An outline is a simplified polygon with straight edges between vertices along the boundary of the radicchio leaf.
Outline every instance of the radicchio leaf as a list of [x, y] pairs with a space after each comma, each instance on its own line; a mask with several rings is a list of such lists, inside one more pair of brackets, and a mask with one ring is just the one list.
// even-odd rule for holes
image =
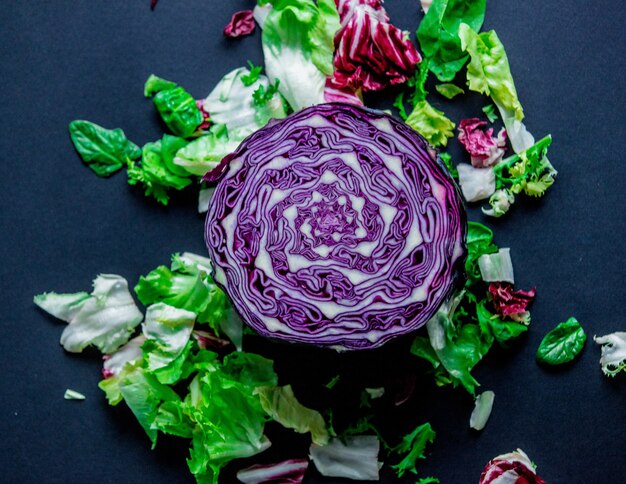
[[224, 30], [224, 34], [226, 37], [235, 38], [252, 34], [255, 28], [255, 24], [252, 10], [244, 10], [233, 13], [231, 20], [226, 26]]
[[471, 156], [471, 162], [474, 167], [479, 168], [484, 168], [494, 166], [502, 160], [506, 148], [506, 132], [503, 128], [495, 138], [493, 135], [493, 127], [484, 131], [481, 127], [488, 124], [478, 118], [462, 119], [459, 124], [459, 140]]

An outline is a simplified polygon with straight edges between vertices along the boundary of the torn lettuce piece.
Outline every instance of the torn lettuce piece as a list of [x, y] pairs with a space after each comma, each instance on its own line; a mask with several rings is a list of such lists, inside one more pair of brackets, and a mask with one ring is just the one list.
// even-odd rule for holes
[[378, 459], [380, 447], [380, 442], [377, 436], [369, 435], [346, 437], [345, 443], [339, 439], [332, 439], [327, 445], [321, 446], [312, 443], [309, 451], [310, 457], [321, 475], [329, 477], [341, 477], [356, 480], [370, 480], [377, 481], [379, 477], [379, 470], [382, 464]]
[[309, 464], [308, 459], [291, 459], [280, 462], [269, 464], [258, 464], [242, 469], [237, 472], [237, 479], [245, 484], [283, 483], [284, 484], [301, 484]]
[[523, 110], [518, 98], [505, 50], [495, 31], [485, 32], [478, 34], [477, 30], [464, 23], [459, 26], [459, 33], [462, 49], [468, 53], [471, 59], [467, 69], [467, 75], [468, 85], [471, 90], [490, 96], [498, 108], [506, 129], [507, 135], [515, 152], [520, 153], [535, 143], [533, 136], [527, 131], [522, 121], [524, 117]]
[[477, 118], [462, 119], [459, 124], [459, 131], [458, 140], [465, 148], [471, 157], [471, 164], [477, 168], [485, 168], [493, 166], [502, 161], [506, 148], [506, 134], [504, 129], [500, 130], [497, 136], [493, 136], [493, 128], [484, 129], [487, 123]]
[[141, 157], [141, 151], [139, 147], [129, 140], [121, 129], [108, 130], [94, 123], [83, 120], [75, 120], [70, 123], [68, 128], [72, 142], [84, 163], [99, 176], [104, 177], [110, 176], [129, 162]]
[[61, 343], [68, 352], [80, 352], [89, 345], [96, 346], [102, 353], [111, 353], [127, 342], [135, 327], [142, 321], [143, 317], [136, 305], [128, 289], [128, 282], [119, 275], [101, 274], [93, 282], [93, 290], [91, 294], [83, 292], [72, 294], [45, 293], [34, 297], [35, 304], [52, 315], [68, 323], [61, 336]]
[[495, 192], [496, 186], [496, 176], [493, 168], [476, 168], [469, 164], [465, 163], [459, 163], [456, 168], [459, 176], [459, 184], [463, 195], [466, 201], [473, 202], [489, 198]]
[[160, 302], [195, 313], [198, 323], [208, 323], [214, 329], [219, 329], [221, 320], [226, 318], [226, 311], [230, 307], [226, 295], [218, 288], [209, 274], [211, 270], [211, 261], [207, 258], [188, 253], [172, 255], [171, 267], [159, 266], [145, 276], [141, 276], [135, 288], [135, 292], [142, 303], [147, 306]]
[[250, 134], [265, 126], [271, 118], [284, 118], [286, 114], [282, 100], [279, 95], [273, 96], [262, 106], [254, 102], [254, 94], [260, 88], [269, 89], [270, 83], [266, 76], [257, 73], [253, 76], [251, 71], [246, 68], [238, 68], [225, 75], [203, 102], [204, 110], [210, 113], [212, 123], [225, 125], [230, 139], [241, 141]]
[[549, 187], [554, 183], [557, 172], [547, 158], [547, 152], [553, 138], [548, 135], [527, 149], [503, 160], [493, 168], [496, 178], [496, 185], [498, 189], [503, 189], [514, 196], [522, 192], [527, 195], [537, 197], [542, 196]]
[[448, 139], [454, 136], [454, 131], [455, 124], [442, 113], [424, 100], [417, 103], [405, 121], [410, 126], [428, 140], [429, 143], [434, 146], [446, 146]]
[[198, 213], [202, 214], [207, 212], [209, 207], [210, 201], [212, 197], [215, 187], [204, 188], [200, 189], [198, 199]]
[[456, 74], [467, 62], [468, 56], [462, 47], [459, 35], [459, 26], [463, 23], [468, 24], [472, 29], [479, 31], [483, 23], [486, 5], [486, 0], [434, 0], [426, 12], [425, 16], [421, 22], [417, 31], [417, 37], [425, 57], [429, 59], [429, 68], [441, 82], [451, 82]]
[[486, 225], [471, 221], [468, 224], [467, 244], [468, 248], [468, 254], [465, 265], [465, 269], [468, 279], [466, 287], [472, 287], [477, 281], [481, 280], [481, 276], [480, 269], [478, 265], [478, 259], [484, 254], [490, 254], [498, 251], [498, 247], [493, 242], [493, 232]]
[[333, 0], [320, 0], [316, 3], [312, 0], [271, 0], [272, 7], [267, 13], [262, 26], [262, 43], [267, 75], [272, 83], [280, 80], [279, 90], [294, 111], [313, 105], [323, 103], [326, 77], [333, 73], [334, 34], [339, 30], [339, 16]]
[[601, 356], [600, 363], [603, 373], [607, 376], [614, 376], [621, 371], [626, 371], [626, 332], [616, 332], [599, 337], [594, 336], [594, 341], [601, 346]]
[[403, 459], [397, 464], [391, 466], [395, 471], [400, 479], [407, 471], [417, 475], [417, 461], [426, 458], [425, 453], [426, 446], [433, 443], [437, 435], [428, 422], [417, 427], [410, 433], [404, 436], [400, 444], [392, 449], [392, 452], [401, 455], [405, 455]]
[[[220, 363], [214, 359], [209, 358], [199, 366], [200, 370], [189, 386], [190, 391], [182, 403], [184, 411], [193, 424], [192, 446], [188, 463], [190, 470], [200, 482], [218, 482], [220, 469], [233, 459], [249, 457], [263, 451], [271, 445], [264, 433], [266, 414], [262, 407], [258, 396], [254, 394], [254, 388], [277, 385], [277, 378], [272, 367], [272, 362], [258, 355], [247, 353], [234, 353], [225, 357], [224, 362]], [[211, 356], [205, 349], [202, 353]]]
[[201, 112], [197, 107], [195, 99], [186, 91], [181, 87], [172, 82], [151, 75], [148, 79], [144, 88], [144, 94], [148, 97], [153, 97], [153, 102], [163, 121], [172, 133], [183, 138], [190, 138], [203, 121], [203, 116]]
[[191, 142], [177, 152], [174, 159], [173, 163], [179, 167], [185, 170], [188, 174], [202, 176], [218, 166], [219, 162], [227, 155], [233, 152], [239, 145], [243, 138], [239, 136], [231, 136], [225, 124], [213, 124], [208, 133]]
[[264, 410], [271, 418], [287, 428], [292, 429], [298, 433], [310, 433], [313, 443], [320, 445], [326, 445], [329, 440], [329, 435], [323, 417], [319, 412], [303, 406], [296, 398], [290, 385], [278, 387], [260, 387], [255, 390], [255, 394], [259, 396], [261, 404]]
[[484, 428], [491, 414], [495, 397], [495, 393], [492, 391], [486, 391], [477, 396], [474, 409], [471, 414], [470, 419], [470, 428], [480, 431]]
[[142, 346], [146, 339], [144, 335], [140, 335], [128, 341], [128, 342], [113, 353], [103, 356], [104, 362], [102, 372], [104, 379], [108, 378], [118, 376], [127, 363], [131, 364], [143, 359]]
[[566, 363], [572, 361], [582, 350], [586, 341], [586, 335], [581, 325], [574, 317], [570, 317], [567, 321], [559, 323], [556, 327], [546, 334], [542, 340], [536, 352], [536, 358], [538, 362], [548, 365], [557, 365]]
[[514, 283], [514, 273], [509, 248], [503, 248], [494, 253], [481, 255], [478, 259], [478, 264], [483, 281], [488, 282], [508, 282], [512, 284]]
[[437, 84], [435, 87], [438, 93], [448, 99], [453, 99], [458, 95], [466, 93], [463, 89], [451, 83], [443, 83], [441, 84]]
[[482, 108], [482, 110], [485, 115], [490, 123], [494, 123], [498, 118], [494, 105], [490, 104], [488, 104]]
[[87, 398], [83, 394], [74, 390], [67, 388], [64, 394], [64, 399], [69, 400], [84, 400]]
[[190, 339], [196, 317], [195, 313], [168, 305], [164, 303], [156, 303], [147, 308], [145, 320], [143, 327], [143, 333], [146, 338], [143, 348], [144, 357], [149, 371], [156, 376], [161, 383], [170, 384], [177, 382], [181, 377], [183, 370], [183, 364], [191, 349]]
[[140, 164], [130, 161], [128, 165], [128, 183], [132, 185], [143, 184], [145, 195], [154, 197], [160, 204], [167, 205], [169, 201], [168, 189], [181, 190], [193, 183], [187, 174], [173, 163], [173, 155], [187, 142], [181, 138], [165, 135], [163, 139], [155, 142], [145, 144], [142, 149], [142, 156]]
[[515, 483], [538, 484], [547, 484], [544, 480], [536, 474], [535, 470], [536, 466], [530, 459], [521, 449], [517, 449], [516, 451], [498, 456], [488, 462], [483, 471], [480, 477], [479, 484], [496, 484]]

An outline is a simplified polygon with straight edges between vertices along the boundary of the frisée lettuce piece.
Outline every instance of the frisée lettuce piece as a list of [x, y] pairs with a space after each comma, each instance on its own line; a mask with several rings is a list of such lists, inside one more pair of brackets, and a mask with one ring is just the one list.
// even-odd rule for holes
[[594, 341], [601, 346], [601, 356], [600, 363], [604, 374], [608, 376], [614, 376], [621, 371], [626, 371], [626, 332], [617, 332], [598, 337], [594, 336]]
[[428, 422], [417, 427], [410, 433], [404, 436], [400, 444], [392, 449], [392, 452], [405, 456], [398, 464], [390, 466], [395, 470], [398, 477], [401, 478], [407, 471], [417, 475], [417, 470], [416, 466], [418, 460], [426, 458], [425, 451], [427, 444], [432, 444], [436, 437], [436, 433]]

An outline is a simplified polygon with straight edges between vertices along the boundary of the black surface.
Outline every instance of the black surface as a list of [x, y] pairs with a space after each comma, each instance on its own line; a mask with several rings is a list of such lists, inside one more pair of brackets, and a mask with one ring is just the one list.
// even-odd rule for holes
[[[82, 166], [72, 147], [65, 127], [74, 118], [89, 119], [109, 128], [120, 127], [138, 144], [158, 138], [163, 131], [150, 102], [142, 98], [142, 86], [150, 72], [178, 81], [197, 97], [206, 96], [222, 75], [249, 59], [261, 63], [260, 35], [227, 42], [220, 33], [233, 11], [252, 6], [252, 1], [161, 0], [153, 13], [147, 0], [4, 1], [0, 13], [0, 156], [2, 161], [0, 199], [0, 290], [2, 331], [0, 338], [0, 466], [3, 482], [192, 482], [185, 465], [186, 445], [163, 437], [154, 451], [126, 408], [109, 408], [97, 386], [101, 362], [95, 352], [77, 356], [65, 353], [57, 343], [64, 324], [47, 317], [32, 304], [32, 295], [46, 291], [71, 292], [88, 289], [97, 273], [119, 273], [132, 282], [179, 251], [203, 252], [202, 218], [195, 213], [195, 193], [174, 197], [169, 208], [161, 208], [127, 184], [123, 173], [104, 181]], [[555, 140], [550, 156], [560, 175], [544, 200], [516, 205], [508, 217], [493, 224], [498, 245], [511, 248], [519, 288], [538, 287], [531, 332], [509, 352], [494, 351], [475, 370], [483, 389], [494, 389], [496, 397], [492, 418], [482, 434], [471, 433], [467, 425], [473, 402], [462, 390], [436, 389], [427, 377], [418, 377], [419, 394], [398, 409], [387, 406], [379, 423], [391, 440], [428, 419], [439, 434], [430, 456], [420, 467], [420, 475], [437, 475], [443, 483], [476, 483], [483, 465], [493, 456], [521, 446], [538, 465], [539, 473], [550, 483], [624, 483], [626, 419], [626, 374], [610, 381], [599, 372], [599, 348], [590, 340], [575, 365], [549, 372], [535, 365], [534, 352], [544, 332], [574, 314], [591, 336], [625, 329], [623, 307], [626, 302], [624, 165], [626, 52], [623, 32], [626, 10], [621, 2], [569, 0], [489, 1], [485, 27], [496, 29], [507, 50], [528, 127], [538, 137], [551, 132]], [[401, 376], [425, 368], [406, 354], [406, 339], [376, 352], [344, 356], [252, 341], [249, 348], [275, 357], [282, 380], [292, 382], [304, 401], [320, 405], [332, 398], [311, 384], [328, 381], [341, 368], [352, 386], [391, 384]], [[268, 425], [274, 447], [260, 461], [305, 455], [307, 439]], [[414, 31], [420, 18], [416, 0], [388, 0], [387, 9], [398, 26]], [[435, 103], [458, 121], [461, 116], [480, 115], [484, 100], [472, 94], [462, 106], [441, 100]], [[69, 387], [85, 393], [85, 402], [63, 401], [63, 391]], [[351, 404], [339, 391], [332, 400]], [[374, 96], [375, 103], [383, 107], [384, 97]], [[232, 474], [224, 473], [224, 482], [231, 482]], [[382, 480], [392, 480], [385, 469]]]

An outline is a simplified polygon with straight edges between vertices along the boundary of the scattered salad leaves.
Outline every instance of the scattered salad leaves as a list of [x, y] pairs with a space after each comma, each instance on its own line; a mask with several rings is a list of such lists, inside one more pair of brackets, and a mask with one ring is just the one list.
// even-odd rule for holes
[[539, 345], [536, 356], [538, 362], [548, 365], [560, 365], [572, 361], [582, 350], [586, 341], [586, 335], [581, 325], [574, 317], [570, 317], [567, 321], [560, 323], [552, 330], [546, 334]]
[[99, 176], [106, 177], [114, 173], [130, 162], [141, 156], [141, 151], [138, 146], [128, 140], [121, 129], [108, 130], [94, 123], [82, 120], [74, 120], [69, 125], [69, 131], [72, 142], [84, 162]]
[[476, 31], [480, 30], [484, 19], [486, 4], [486, 0], [433, 0], [417, 31], [417, 37], [425, 57], [429, 58], [429, 68], [441, 82], [449, 82], [453, 80], [457, 72], [461, 70], [469, 58], [462, 48], [459, 36], [459, 27], [462, 21]]

